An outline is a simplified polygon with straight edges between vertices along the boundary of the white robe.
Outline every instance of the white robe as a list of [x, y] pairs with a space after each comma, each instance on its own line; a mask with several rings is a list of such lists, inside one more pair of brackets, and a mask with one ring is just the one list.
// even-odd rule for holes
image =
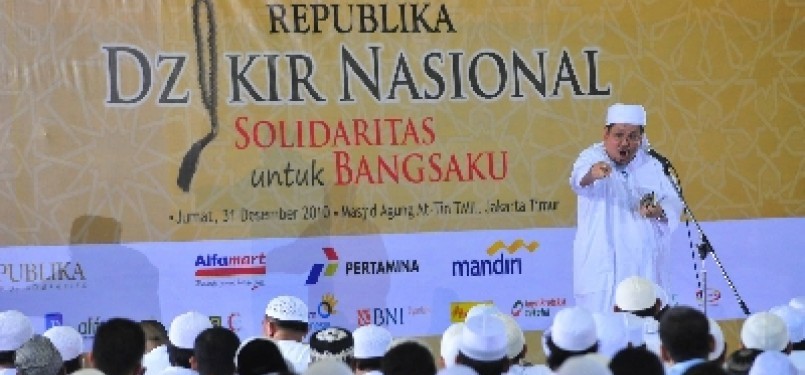
[[[618, 168], [607, 155], [603, 143], [597, 143], [582, 151], [573, 166], [570, 179], [570, 186], [578, 196], [578, 223], [573, 252], [574, 290], [578, 303], [585, 300], [581, 296], [599, 293], [606, 297], [598, 299], [597, 306], [583, 306], [593, 311], [612, 311], [614, 290], [619, 281], [631, 276], [642, 276], [669, 290], [670, 271], [669, 266], [671, 233], [678, 225], [683, 206], [673, 185], [663, 171], [660, 163], [640, 148], [631, 163]], [[668, 218], [667, 222], [642, 217], [639, 212], [639, 200], [648, 192], [654, 192], [656, 198]], [[612, 166], [612, 173], [606, 178], [595, 181], [585, 187], [581, 187], [580, 182], [592, 165], [600, 161], [607, 161]]]

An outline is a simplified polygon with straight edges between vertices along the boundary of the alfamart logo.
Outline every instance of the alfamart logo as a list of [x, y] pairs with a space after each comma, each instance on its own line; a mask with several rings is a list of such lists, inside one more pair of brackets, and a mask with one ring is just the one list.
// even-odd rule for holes
[[522, 261], [521, 257], [506, 256], [506, 252], [510, 255], [522, 249], [524, 249], [531, 253], [535, 252], [539, 246], [539, 242], [533, 241], [527, 243], [521, 239], [517, 239], [508, 246], [502, 241], [497, 241], [488, 247], [486, 252], [490, 257], [500, 252], [500, 256], [490, 259], [471, 259], [457, 260], [452, 262], [452, 276], [469, 276], [473, 277], [482, 276], [507, 275], [522, 274]]
[[312, 285], [317, 284], [322, 273], [326, 276], [333, 276], [336, 272], [338, 268], [338, 256], [334, 248], [330, 247], [324, 247], [322, 249], [327, 259], [330, 263], [326, 264], [322, 263], [317, 263], [312, 266], [306, 281], [306, 285]]
[[217, 254], [197, 255], [195, 263], [196, 269], [195, 276], [199, 278], [258, 276], [266, 274], [266, 255], [262, 252], [257, 255], [240, 255], [224, 256]]

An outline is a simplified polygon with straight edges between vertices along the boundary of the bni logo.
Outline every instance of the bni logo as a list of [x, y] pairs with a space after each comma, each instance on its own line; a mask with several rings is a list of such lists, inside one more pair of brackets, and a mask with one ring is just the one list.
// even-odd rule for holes
[[[471, 276], [469, 277], [504, 275], [519, 275], [523, 273], [522, 266], [522, 258], [505, 255], [512, 255], [521, 249], [524, 249], [531, 253], [535, 252], [539, 246], [538, 242], [532, 241], [528, 243], [521, 239], [517, 239], [509, 245], [500, 240], [495, 242], [487, 248], [486, 254], [493, 258], [479, 259], [463, 259], [452, 261], [452, 276]], [[499, 256], [494, 256], [499, 253]]]
[[322, 273], [326, 276], [333, 276], [336, 272], [338, 268], [338, 256], [334, 248], [330, 247], [324, 247], [322, 249], [329, 263], [328, 264], [320, 263], [314, 264], [311, 268], [305, 284], [308, 285], [312, 285], [317, 284]]
[[404, 308], [365, 308], [357, 310], [357, 320], [358, 326], [363, 326], [371, 324], [381, 326], [400, 325], [404, 324]]

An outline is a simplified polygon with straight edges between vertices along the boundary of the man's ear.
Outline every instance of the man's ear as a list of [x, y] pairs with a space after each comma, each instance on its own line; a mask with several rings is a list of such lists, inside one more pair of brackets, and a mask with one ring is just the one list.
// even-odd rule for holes
[[95, 368], [93, 353], [90, 351], [85, 354], [84, 359], [84, 367], [89, 368]]
[[660, 347], [660, 359], [665, 363], [673, 363], [670, 354], [663, 344], [661, 344]]
[[139, 366], [139, 368], [136, 372], [135, 370], [135, 375], [144, 375], [146, 370], [146, 368], [142, 366]]
[[189, 358], [189, 362], [192, 370], [198, 371], [197, 361], [195, 358], [195, 356], [192, 356]]

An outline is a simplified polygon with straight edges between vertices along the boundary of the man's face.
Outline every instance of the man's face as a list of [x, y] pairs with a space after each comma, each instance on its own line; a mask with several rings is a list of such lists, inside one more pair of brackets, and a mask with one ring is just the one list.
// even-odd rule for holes
[[604, 137], [604, 146], [609, 157], [618, 165], [626, 165], [634, 158], [642, 141], [642, 137], [641, 126], [628, 124], [614, 124], [610, 127], [605, 128]]

